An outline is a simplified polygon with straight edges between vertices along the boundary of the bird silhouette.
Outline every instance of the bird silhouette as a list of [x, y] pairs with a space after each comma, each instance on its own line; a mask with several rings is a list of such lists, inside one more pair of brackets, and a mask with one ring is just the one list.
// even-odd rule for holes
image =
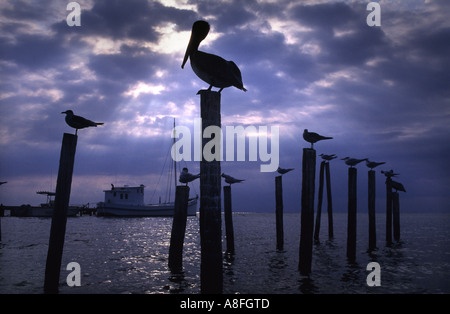
[[322, 159], [327, 160], [325, 161], [329, 161], [333, 159], [337, 158], [336, 154], [329, 155], [325, 154], [321, 153], [323, 154], [318, 155], [322, 157]]
[[192, 27], [191, 35], [181, 67], [183, 68], [189, 57], [191, 66], [196, 75], [201, 79], [210, 85], [208, 89], [209, 91], [213, 86], [220, 88], [219, 93], [225, 88], [228, 87], [233, 86], [244, 91], [248, 91], [243, 86], [241, 73], [239, 69], [233, 61], [228, 61], [219, 56], [203, 52], [198, 50], [201, 41], [205, 39], [209, 32], [210, 26], [208, 22], [199, 20], [195, 22]]
[[281, 174], [281, 175], [286, 174], [286, 173], [291, 171], [295, 169], [293, 168], [289, 168], [287, 169], [278, 167], [277, 172]]
[[188, 172], [188, 168], [184, 167], [181, 172], [179, 178], [179, 182], [184, 183], [187, 185], [190, 181], [191, 182], [200, 177], [200, 174], [194, 175]]
[[344, 157], [346, 158], [342, 158], [341, 160], [345, 160], [345, 163], [351, 167], [352, 167], [363, 161], [369, 160], [367, 158], [361, 159], [352, 158], [348, 157]]
[[394, 181], [392, 179], [391, 183], [391, 187], [395, 189], [397, 191], [401, 191], [406, 192], [405, 188], [404, 187], [400, 182]]
[[6, 184], [8, 182], [6, 181], [2, 181], [1, 183], [0, 181], [0, 185]]
[[395, 176], [400, 175], [396, 173], [394, 173], [394, 171], [392, 169], [388, 171], [383, 171], [382, 169], [381, 173], [383, 173], [388, 179]]
[[372, 169], [378, 166], [387, 163], [385, 162], [377, 162], [366, 160], [366, 166], [372, 170], [374, 170]]
[[81, 129], [89, 127], [97, 127], [98, 125], [102, 125], [105, 123], [94, 122], [83, 117], [75, 115], [74, 114], [72, 110], [68, 110], [64, 112], [60, 112], [63, 114], [66, 114], [65, 120], [67, 124], [71, 127], [76, 129], [75, 135], [77, 135], [78, 128], [79, 129]]
[[231, 187], [231, 184], [238, 183], [243, 182], [241, 181], [246, 181], [242, 179], [237, 179], [228, 175], [227, 175], [223, 173], [222, 174], [221, 176], [225, 178], [225, 182], [229, 184]]
[[309, 132], [308, 129], [304, 129], [303, 137], [305, 141], [311, 143], [311, 149], [313, 148], [313, 144], [321, 140], [334, 139], [331, 137], [326, 137], [318, 134], [314, 132]]

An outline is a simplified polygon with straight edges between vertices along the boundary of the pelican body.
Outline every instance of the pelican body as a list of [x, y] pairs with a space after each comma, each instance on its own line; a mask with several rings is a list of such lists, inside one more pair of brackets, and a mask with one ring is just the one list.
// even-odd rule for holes
[[201, 41], [205, 39], [210, 29], [210, 25], [205, 21], [196, 21], [193, 25], [190, 40], [183, 60], [182, 67], [183, 69], [188, 58], [190, 59], [191, 66], [195, 74], [201, 79], [210, 85], [208, 89], [209, 91], [213, 86], [220, 88], [219, 93], [225, 88], [228, 87], [233, 86], [244, 91], [246, 91], [243, 85], [241, 73], [239, 69], [233, 61], [228, 61], [216, 55], [203, 52], [198, 50]]
[[83, 117], [75, 115], [74, 114], [72, 110], [68, 110], [64, 112], [60, 112], [63, 114], [66, 114], [65, 120], [67, 124], [71, 127], [76, 129], [75, 135], [76, 134], [77, 134], [78, 129], [81, 129], [89, 127], [97, 127], [98, 125], [102, 125], [105, 123], [94, 122]]

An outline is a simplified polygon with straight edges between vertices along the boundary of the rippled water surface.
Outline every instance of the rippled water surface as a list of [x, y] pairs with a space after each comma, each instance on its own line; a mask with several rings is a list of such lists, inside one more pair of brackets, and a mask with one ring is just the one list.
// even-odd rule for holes
[[[328, 240], [326, 218], [322, 218], [320, 242], [313, 246], [312, 273], [310, 277], [301, 276], [297, 270], [299, 254], [300, 214], [284, 214], [285, 247], [283, 252], [276, 252], [275, 229], [275, 218], [273, 214], [248, 213], [235, 213], [233, 217], [236, 253], [233, 259], [224, 259], [224, 293], [286, 294], [303, 293], [450, 293], [450, 214], [403, 214], [401, 218], [401, 242], [389, 247], [385, 246], [384, 215], [377, 215], [377, 250], [368, 254], [367, 215], [358, 212], [357, 249], [356, 263], [349, 263], [346, 258], [346, 238], [347, 214], [340, 213], [334, 215], [335, 239]], [[198, 217], [188, 217], [184, 253], [184, 272], [183, 276], [171, 274], [167, 265], [172, 218], [112, 218], [83, 216], [68, 219], [62, 265], [60, 293], [200, 293], [200, 273], [199, 228]], [[42, 293], [51, 219], [35, 218], [2, 217], [2, 241], [0, 245], [0, 293]], [[81, 267], [81, 287], [67, 287], [65, 278], [70, 272], [64, 268], [70, 262], [78, 262]], [[368, 287], [366, 283], [368, 272], [365, 266], [372, 261], [379, 262], [381, 269], [381, 287]]]

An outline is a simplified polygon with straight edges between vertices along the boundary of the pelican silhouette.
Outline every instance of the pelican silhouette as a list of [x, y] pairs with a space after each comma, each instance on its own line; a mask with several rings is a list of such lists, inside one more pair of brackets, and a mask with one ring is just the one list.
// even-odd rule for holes
[[182, 69], [189, 58], [190, 58], [191, 67], [198, 77], [210, 85], [208, 89], [209, 91], [213, 86], [220, 88], [219, 93], [226, 87], [234, 86], [240, 90], [247, 91], [243, 86], [241, 73], [239, 69], [233, 61], [228, 61], [216, 55], [203, 52], [198, 50], [201, 41], [205, 39], [210, 30], [210, 26], [208, 22], [199, 20], [194, 23], [192, 29], [190, 40], [186, 50], [182, 65]]

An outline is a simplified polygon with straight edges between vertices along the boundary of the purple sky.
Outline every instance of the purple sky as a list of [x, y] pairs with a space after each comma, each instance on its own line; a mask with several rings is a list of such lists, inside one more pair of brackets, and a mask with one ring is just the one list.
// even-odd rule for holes
[[[377, 212], [383, 212], [385, 197], [383, 170], [394, 169], [408, 192], [401, 195], [401, 208], [405, 211], [448, 211], [450, 202], [450, 174], [447, 163], [450, 156], [450, 1], [427, 0], [381, 1], [381, 27], [369, 27], [366, 23], [368, 1], [286, 1], [260, 0], [196, 1], [94, 0], [78, 1], [82, 10], [80, 27], [69, 27], [66, 22], [68, 1], [5, 0], [0, 3], [0, 181], [9, 181], [0, 187], [0, 202], [7, 205], [38, 204], [46, 200], [35, 191], [55, 189], [63, 132], [73, 133], [60, 112], [71, 108], [76, 113], [105, 125], [79, 131], [71, 198], [71, 204], [94, 203], [104, 200], [103, 190], [115, 185], [146, 185], [146, 202], [157, 202], [158, 195], [164, 195], [165, 184], [156, 187], [171, 141], [171, 130], [174, 116], [178, 124], [192, 128], [194, 119], [200, 117], [198, 90], [209, 86], [195, 75], [188, 64], [182, 71], [181, 63], [189, 39], [192, 22], [205, 18], [211, 25], [211, 31], [199, 49], [234, 61], [241, 68], [246, 93], [232, 87], [222, 91], [222, 126], [280, 126], [280, 167], [297, 169], [283, 177], [285, 211], [300, 211], [302, 148], [310, 146], [301, 138], [304, 128], [335, 138], [316, 144], [317, 156], [321, 153], [383, 161], [387, 164], [377, 168]], [[236, 162], [222, 162], [223, 172], [247, 181], [233, 187], [233, 209], [237, 211], [275, 211], [274, 173], [260, 173], [260, 162]], [[347, 165], [337, 159], [330, 162], [334, 207], [339, 212], [347, 209]], [[358, 210], [365, 212], [367, 208], [367, 167], [361, 163], [358, 167]], [[198, 173], [199, 162], [187, 162], [190, 172]], [[198, 182], [194, 183], [190, 194], [199, 193]]]

